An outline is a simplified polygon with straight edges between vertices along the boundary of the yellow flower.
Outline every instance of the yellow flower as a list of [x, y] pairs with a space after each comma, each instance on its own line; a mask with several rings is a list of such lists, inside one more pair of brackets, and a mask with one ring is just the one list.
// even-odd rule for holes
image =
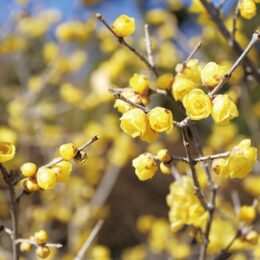
[[[119, 112], [123, 114], [124, 113], [134, 108], [133, 107], [133, 106], [129, 104], [122, 100], [118, 99], [116, 99], [114, 105], [114, 106]], [[142, 99], [141, 96], [137, 94], [132, 91], [125, 91], [122, 93], [122, 97], [123, 96], [129, 100], [137, 104], [141, 104], [142, 103]]]
[[194, 82], [182, 76], [176, 76], [175, 80], [172, 86], [172, 94], [175, 100], [181, 100], [183, 99], [185, 95], [187, 95], [195, 86]]
[[68, 182], [72, 169], [72, 164], [70, 162], [66, 161], [60, 161], [62, 162], [58, 163], [54, 166], [51, 168], [55, 171], [57, 182], [64, 183]]
[[15, 155], [15, 151], [16, 149], [14, 145], [10, 143], [6, 142], [0, 142], [0, 163], [2, 163], [13, 159]]
[[158, 168], [157, 163], [155, 158], [156, 157], [149, 153], [143, 153], [133, 160], [132, 164], [135, 169], [135, 172], [140, 181], [144, 181], [152, 178], [155, 174]]
[[246, 19], [252, 19], [256, 14], [256, 3], [252, 0], [242, 0], [240, 1], [239, 2], [239, 8], [241, 16]]
[[215, 122], [221, 125], [225, 125], [229, 123], [231, 119], [232, 119], [238, 116], [240, 114], [239, 113], [237, 109], [236, 104], [232, 101], [228, 95], [218, 95], [214, 98], [213, 102], [212, 111], [212, 117]]
[[217, 160], [213, 162], [213, 168], [217, 174], [218, 174], [222, 177], [239, 178], [241, 179], [247, 176], [252, 170], [253, 166], [255, 163], [257, 159], [257, 150], [256, 148], [251, 146], [251, 141], [250, 139], [246, 139], [241, 141], [238, 145], [234, 147], [231, 153], [228, 157], [227, 159], [217, 159]]
[[140, 94], [144, 94], [148, 91], [150, 83], [149, 79], [145, 76], [140, 74], [135, 74], [130, 78], [129, 83], [129, 85], [138, 93]]
[[239, 216], [239, 220], [245, 222], [249, 224], [253, 222], [255, 220], [256, 216], [256, 211], [255, 207], [246, 205], [245, 205], [240, 208]]
[[123, 114], [121, 118], [120, 117], [121, 122], [120, 126], [123, 131], [130, 136], [134, 138], [138, 136], [143, 136], [146, 131], [146, 114], [141, 109], [135, 108], [134, 108]]
[[120, 37], [125, 37], [129, 36], [133, 34], [135, 30], [135, 19], [127, 16], [125, 15], [121, 15], [114, 21], [112, 27], [115, 33]]
[[96, 260], [100, 260], [98, 259], [105, 260], [111, 260], [110, 254], [110, 250], [106, 246], [100, 245], [95, 245], [92, 250], [91, 253], [91, 259]]
[[203, 84], [208, 87], [212, 88], [216, 86], [227, 71], [227, 67], [225, 66], [221, 66], [213, 62], [210, 62], [206, 64], [201, 71], [201, 79]]
[[177, 64], [175, 69], [177, 73], [182, 73], [179, 75], [181, 75], [185, 78], [191, 80], [196, 86], [200, 84], [201, 84], [201, 75], [200, 77], [201, 69], [199, 63], [200, 62], [196, 59], [193, 59], [189, 60], [183, 70], [183, 64]]
[[210, 115], [212, 108], [212, 104], [210, 98], [200, 89], [193, 89], [190, 93], [185, 96], [183, 100], [183, 104], [186, 110], [187, 115], [193, 120], [199, 120], [205, 118], [206, 118]]
[[149, 123], [152, 129], [157, 132], [171, 131], [173, 127], [173, 116], [171, 111], [162, 107], [157, 107], [153, 109], [148, 113], [148, 117]]
[[174, 78], [172, 73], [165, 73], [161, 75], [157, 78], [156, 84], [158, 88], [167, 90], [171, 89], [171, 88]]
[[192, 225], [199, 228], [204, 229], [207, 219], [208, 213], [205, 211], [196, 195], [194, 193], [194, 187], [191, 178], [184, 176], [181, 182], [175, 182], [170, 185], [170, 192], [166, 198], [167, 204], [170, 208], [169, 214], [169, 218], [171, 225], [171, 229], [174, 233], [178, 231], [185, 225]]

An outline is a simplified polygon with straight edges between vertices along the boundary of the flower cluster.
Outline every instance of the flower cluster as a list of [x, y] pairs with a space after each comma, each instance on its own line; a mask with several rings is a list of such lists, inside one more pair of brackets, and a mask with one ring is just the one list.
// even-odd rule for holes
[[169, 214], [169, 218], [171, 225], [171, 231], [176, 232], [183, 228], [186, 225], [191, 225], [197, 228], [204, 230], [207, 221], [208, 213], [202, 206], [198, 198], [194, 193], [194, 187], [192, 181], [189, 177], [185, 176], [181, 182], [175, 182], [171, 184], [170, 188], [170, 192], [167, 196], [166, 202], [170, 209]]
[[257, 158], [257, 150], [255, 147], [251, 146], [251, 141], [250, 139], [246, 139], [241, 141], [238, 145], [233, 148], [231, 153], [230, 154], [227, 159], [223, 159], [223, 158], [215, 160], [213, 163], [213, 168], [216, 174], [217, 174], [224, 178], [240, 178], [240, 179], [244, 178], [252, 171], [253, 167], [253, 166], [256, 162]]

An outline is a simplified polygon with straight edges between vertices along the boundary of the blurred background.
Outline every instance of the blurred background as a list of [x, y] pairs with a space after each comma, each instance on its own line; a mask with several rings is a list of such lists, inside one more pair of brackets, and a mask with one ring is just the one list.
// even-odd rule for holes
[[[167, 147], [176, 155], [184, 155], [178, 130], [174, 129], [170, 134], [162, 135], [156, 142], [149, 144], [128, 137], [119, 128], [120, 113], [113, 108], [114, 98], [107, 89], [128, 87], [128, 82], [133, 73], [142, 73], [149, 77], [154, 87], [156, 80], [149, 70], [131, 53], [119, 44], [117, 40], [95, 17], [96, 12], [101, 13], [110, 25], [121, 13], [134, 17], [136, 22], [136, 33], [126, 41], [145, 54], [144, 33], [144, 24], [148, 23], [155, 62], [160, 72], [175, 72], [175, 66], [187, 57], [196, 44], [202, 40], [204, 45], [195, 55], [202, 62], [214, 61], [229, 64], [237, 57], [207, 17], [197, 17], [201, 10], [194, 2], [186, 0], [130, 0], [0, 0], [0, 140], [17, 144], [17, 154], [15, 159], [7, 165], [9, 169], [18, 169], [23, 162], [31, 161], [41, 165], [51, 160], [58, 155], [58, 148], [61, 144], [71, 142], [79, 146], [96, 134], [100, 135], [100, 140], [87, 149], [88, 161], [83, 165], [75, 165], [69, 183], [57, 185], [56, 189], [24, 196], [20, 202], [20, 231], [23, 237], [28, 237], [41, 227], [48, 231], [51, 242], [62, 243], [65, 247], [52, 255], [53, 259], [70, 259], [77, 252], [98, 219], [104, 218], [105, 222], [99, 234], [97, 243], [106, 247], [113, 259], [165, 259], [165, 252], [160, 251], [160, 243], [151, 235], [140, 232], [137, 221], [140, 216], [148, 215], [167, 223], [168, 209], [165, 199], [169, 191], [169, 186], [173, 179], [171, 175], [158, 174], [150, 181], [140, 182], [135, 175], [130, 161], [142, 152], [149, 151], [155, 153], [162, 147]], [[219, 152], [244, 136], [251, 136], [255, 144], [259, 143], [259, 131], [258, 126], [260, 115], [259, 91], [254, 84], [248, 83], [248, 95], [239, 99], [240, 83], [244, 75], [243, 69], [239, 68], [230, 81], [235, 87], [226, 86], [225, 90], [237, 101], [241, 110], [241, 116], [224, 130], [214, 125], [210, 119], [203, 120], [199, 127], [207, 153]], [[161, 105], [174, 111], [175, 119], [180, 121], [183, 116], [169, 98], [155, 95], [150, 98], [149, 106]], [[259, 17], [240, 27], [238, 37], [244, 47], [259, 21]], [[0, 216], [3, 223], [9, 223], [9, 216], [5, 185], [0, 181]], [[236, 1], [229, 0], [222, 6], [223, 18], [228, 27], [231, 23]], [[8, 254], [9, 242], [8, 237], [0, 236], [2, 260]], [[255, 49], [250, 53], [253, 60], [259, 63], [259, 57]], [[185, 173], [187, 167], [181, 163], [176, 166], [180, 172]], [[223, 185], [223, 197], [233, 186]], [[241, 184], [234, 181], [232, 185], [237, 188], [243, 190]], [[251, 199], [251, 193], [240, 198], [246, 201]], [[154, 244], [155, 250], [145, 250]], [[33, 253], [25, 259], [34, 259]], [[185, 259], [187, 254], [178, 258]], [[216, 5], [223, 1], [214, 1]], [[248, 110], [252, 115], [248, 119]], [[22, 183], [17, 189], [22, 190]]]

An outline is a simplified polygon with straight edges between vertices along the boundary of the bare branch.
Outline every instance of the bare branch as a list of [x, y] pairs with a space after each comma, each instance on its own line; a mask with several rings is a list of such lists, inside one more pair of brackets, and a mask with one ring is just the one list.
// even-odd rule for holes
[[181, 64], [182, 66], [179, 72], [177, 73], [182, 73], [190, 59], [194, 58], [193, 57], [201, 47], [202, 45], [202, 41], [198, 42], [198, 43], [188, 56]]
[[202, 206], [205, 210], [208, 210], [204, 194], [202, 192], [198, 179], [194, 163], [193, 164], [192, 159], [193, 161], [190, 148], [190, 142], [186, 127], [185, 129], [184, 127], [181, 132], [182, 134], [183, 144], [185, 148], [185, 149], [189, 164], [191, 170], [194, 187], [195, 192]]
[[[39, 247], [39, 246], [33, 238], [29, 239], [18, 239], [16, 240], [16, 244], [27, 243], [28, 243], [37, 247]], [[44, 245], [50, 248], [60, 248], [64, 246], [62, 244], [46, 243]]]
[[231, 46], [233, 46], [236, 39], [235, 35], [237, 28], [237, 20], [239, 16], [239, 1], [241, 0], [238, 0], [236, 5], [233, 17], [232, 29], [231, 36], [232, 36], [231, 41]]
[[96, 236], [101, 228], [104, 222], [104, 220], [99, 220], [96, 224], [92, 231], [91, 232], [89, 236], [86, 240], [78, 253], [75, 258], [75, 260], [80, 260], [84, 259], [84, 256], [91, 245]]
[[11, 238], [12, 242], [13, 260], [18, 260], [19, 258], [19, 251], [17, 246], [15, 242], [18, 236], [18, 219], [17, 206], [15, 189], [13, 183], [13, 175], [8, 173], [8, 172], [4, 166], [0, 162], [0, 171], [2, 172], [3, 178], [5, 182], [8, 186], [8, 188], [10, 199], [10, 210], [11, 216], [12, 230], [12, 234]]
[[[230, 43], [232, 39], [232, 36], [226, 27], [219, 15], [219, 11], [212, 3], [207, 0], [200, 0], [200, 1], [207, 11], [218, 28], [221, 33], [224, 37]], [[246, 56], [247, 52], [246, 52], [243, 58], [244, 58], [245, 62], [250, 68], [252, 74], [256, 80], [256, 81], [260, 82], [260, 73], [255, 65], [252, 61], [251, 59]], [[237, 41], [234, 41], [233, 48], [239, 55], [242, 53], [243, 53], [243, 49]]]
[[245, 59], [247, 54], [258, 40], [259, 40], [260, 36], [260, 31], [256, 31], [252, 36], [252, 37], [249, 43], [245, 49], [233, 65], [229, 70], [222, 78], [218, 84], [212, 91], [208, 93], [209, 97], [211, 98], [221, 89], [224, 84], [232, 75], [232, 74], [234, 71], [240, 64], [243, 59]]
[[145, 34], [145, 38], [144, 40], [146, 47], [148, 60], [150, 64], [154, 69], [155, 66], [154, 60], [153, 58], [151, 46], [151, 42], [149, 33], [149, 29], [148, 24], [145, 24], [144, 28]]
[[118, 39], [119, 43], [126, 47], [127, 48], [139, 58], [152, 72], [157, 78], [159, 75], [159, 74], [154, 66], [152, 66], [148, 60], [140, 53], [134, 48], [125, 41], [123, 37], [119, 37], [114, 31], [110, 25], [107, 22], [101, 14], [97, 13], [96, 16], [97, 19], [104, 24], [109, 31]]
[[[85, 149], [94, 142], [98, 140], [100, 138], [96, 135], [93, 137], [83, 145], [77, 149], [79, 150], [80, 151], [81, 151]], [[41, 168], [48, 168], [53, 166], [57, 164], [58, 163], [62, 162], [64, 159], [61, 157], [59, 157], [46, 164], [40, 167]]]

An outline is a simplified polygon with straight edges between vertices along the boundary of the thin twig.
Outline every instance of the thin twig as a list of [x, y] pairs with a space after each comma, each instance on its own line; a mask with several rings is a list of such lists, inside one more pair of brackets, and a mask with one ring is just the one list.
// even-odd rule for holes
[[109, 196], [115, 184], [120, 172], [120, 168], [116, 166], [112, 165], [110, 165], [105, 172], [96, 190], [94, 195], [91, 199], [89, 205], [90, 203], [90, 206], [95, 208], [100, 207], [103, 205]]
[[217, 154], [205, 156], [203, 156], [193, 159], [194, 162], [199, 162], [211, 160], [222, 158], [225, 158], [229, 156], [231, 152], [232, 151], [228, 151], [226, 152]]
[[222, 0], [218, 5], [217, 7], [220, 11], [222, 9], [227, 2], [229, 0]]
[[95, 226], [86, 240], [78, 253], [74, 259], [75, 260], [80, 260], [84, 259], [84, 256], [91, 245], [96, 236], [101, 228], [104, 222], [104, 220], [99, 220], [96, 224]]
[[229, 152], [228, 152], [216, 155], [204, 156], [202, 144], [199, 134], [195, 125], [191, 125], [190, 128], [193, 137], [198, 151], [201, 159], [207, 159], [203, 161], [203, 165], [208, 179], [210, 190], [210, 196], [209, 201], [207, 205], [208, 211], [208, 218], [207, 220], [205, 233], [202, 236], [202, 242], [200, 250], [199, 258], [200, 260], [204, 260], [206, 256], [207, 249], [209, 242], [209, 237], [215, 209], [215, 200], [217, 192], [218, 186], [213, 183], [211, 173], [208, 161], [209, 160], [225, 157], [227, 156], [231, 153]]
[[[136, 103], [128, 99], [122, 95], [122, 92], [118, 92], [114, 90], [116, 89], [110, 88], [112, 89], [109, 89], [112, 93], [116, 99], [119, 99], [131, 105], [136, 108], [140, 109], [146, 113], [146, 114], [149, 113], [150, 109], [147, 107]], [[188, 117], [181, 121], [182, 122], [173, 121], [173, 125], [179, 128], [182, 128], [189, 124], [190, 120]]]
[[182, 65], [179, 72], [177, 73], [181, 74], [187, 65], [187, 64], [193, 57], [196, 53], [201, 47], [202, 45], [202, 41], [198, 42], [198, 43], [188, 56], [181, 64]]
[[231, 41], [231, 46], [233, 46], [236, 39], [235, 34], [236, 34], [237, 26], [237, 22], [239, 15], [239, 1], [241, 0], [238, 0], [235, 8], [233, 19], [232, 25], [232, 29], [231, 36], [232, 36]]
[[7, 234], [12, 238], [12, 230], [8, 228], [4, 227], [6, 226], [0, 225], [0, 232], [2, 232], [2, 231], [6, 233]]
[[234, 243], [240, 236], [242, 232], [241, 229], [238, 229], [235, 235], [230, 242], [225, 248], [221, 250], [220, 254], [213, 259], [216, 260], [222, 260], [227, 259], [230, 255], [230, 253], [228, 252], [231, 247]]
[[149, 32], [149, 28], [148, 24], [145, 24], [144, 28], [145, 34], [145, 38], [144, 40], [146, 47], [148, 60], [152, 68], [153, 67], [154, 69], [155, 65], [152, 53], [152, 49], [150, 37]]
[[[53, 166], [63, 161], [64, 159], [61, 157], [59, 157], [46, 164], [40, 167], [41, 168], [48, 168]], [[80, 151], [84, 150], [86, 148], [94, 142], [98, 140], [99, 138], [99, 136], [95, 135], [95, 136], [90, 139], [90, 140], [80, 147], [77, 149]]]
[[19, 202], [23, 196], [31, 194], [25, 190], [22, 190], [18, 196], [16, 198], [16, 202], [19, 203]]
[[213, 184], [213, 186], [211, 186], [211, 190], [210, 194], [209, 203], [207, 204], [208, 212], [209, 213], [207, 222], [206, 227], [205, 233], [203, 234], [202, 243], [201, 247], [200, 252], [199, 260], [203, 260], [206, 258], [207, 248], [210, 241], [209, 238], [211, 228], [215, 209], [215, 203], [218, 186]]
[[[252, 36], [252, 37], [249, 43], [245, 49], [233, 65], [228, 71], [222, 78], [218, 84], [212, 91], [208, 93], [209, 97], [211, 98], [221, 89], [224, 84], [232, 75], [232, 74], [234, 71], [240, 64], [243, 59], [245, 59], [247, 54], [254, 45], [260, 38], [260, 31], [256, 31]], [[205, 0], [200, 0], [203, 1]]]
[[231, 198], [234, 208], [236, 214], [238, 217], [240, 209], [241, 205], [239, 197], [239, 193], [235, 190], [231, 191]]
[[[230, 43], [232, 39], [232, 36], [225, 25], [222, 18], [219, 15], [219, 11], [212, 3], [207, 0], [200, 0], [201, 3], [205, 8], [212, 19], [214, 23], [215, 23], [219, 30], [226, 40]], [[256, 81], [260, 82], [260, 73], [255, 65], [250, 58], [246, 56], [247, 52], [246, 52], [243, 58], [244, 58], [245, 62], [250, 68], [252, 74], [256, 80]], [[233, 49], [239, 54], [243, 53], [243, 49], [237, 41], [235, 40], [233, 45]]]
[[18, 218], [16, 196], [14, 187], [13, 182], [13, 175], [8, 173], [8, 172], [4, 166], [0, 162], [0, 169], [2, 173], [4, 181], [7, 184], [10, 197], [10, 211], [11, 215], [12, 231], [12, 238], [11, 236], [12, 244], [13, 260], [18, 260], [19, 258], [19, 251], [17, 246], [15, 242], [18, 236]]
[[125, 41], [124, 38], [117, 35], [112, 28], [107, 22], [101, 14], [97, 13], [96, 16], [97, 19], [104, 24], [109, 31], [118, 39], [119, 43], [126, 47], [127, 48], [139, 58], [153, 73], [157, 78], [159, 75], [159, 74], [154, 66], [152, 66], [148, 60], [140, 53], [134, 48]]
[[183, 143], [188, 160], [192, 175], [193, 185], [194, 183], [194, 189], [197, 196], [202, 206], [205, 210], [208, 210], [204, 194], [202, 192], [198, 179], [194, 163], [193, 164], [192, 157], [190, 147], [190, 142], [186, 127], [185, 129], [184, 127], [181, 132], [182, 134]]
[[[29, 239], [18, 239], [16, 240], [16, 244], [27, 243], [28, 243], [37, 247], [39, 247], [39, 246], [33, 238]], [[59, 248], [63, 247], [63, 245], [58, 243], [57, 244], [53, 243], [45, 243], [44, 245], [51, 248]]]

